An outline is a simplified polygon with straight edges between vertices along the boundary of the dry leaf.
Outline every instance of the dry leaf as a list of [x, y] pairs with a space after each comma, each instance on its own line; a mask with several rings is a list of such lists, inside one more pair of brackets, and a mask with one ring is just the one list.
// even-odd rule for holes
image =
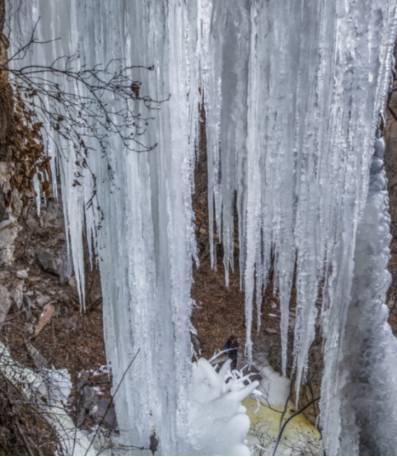
[[39, 334], [43, 329], [50, 321], [53, 316], [55, 311], [55, 307], [51, 304], [46, 304], [48, 305], [45, 305], [35, 329], [34, 336], [35, 337], [39, 335]]

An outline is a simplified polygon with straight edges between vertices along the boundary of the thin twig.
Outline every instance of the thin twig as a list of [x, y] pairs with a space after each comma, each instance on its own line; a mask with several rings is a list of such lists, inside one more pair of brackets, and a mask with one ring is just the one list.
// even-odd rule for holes
[[89, 445], [89, 446], [85, 452], [85, 456], [87, 455], [94, 442], [99, 430], [102, 425], [109, 410], [112, 405], [113, 405], [114, 399], [118, 391], [124, 380], [127, 373], [132, 366], [138, 355], [140, 351], [139, 347], [136, 353], [131, 360], [124, 371], [117, 385], [113, 395], [112, 394], [111, 399], [103, 415], [101, 420], [98, 425]]
[[299, 415], [309, 407], [320, 399], [320, 397], [316, 397], [309, 402], [304, 406], [290, 416], [288, 418], [284, 423], [281, 428], [278, 435], [272, 455], [275, 456], [282, 437], [286, 427], [291, 420], [295, 417]]

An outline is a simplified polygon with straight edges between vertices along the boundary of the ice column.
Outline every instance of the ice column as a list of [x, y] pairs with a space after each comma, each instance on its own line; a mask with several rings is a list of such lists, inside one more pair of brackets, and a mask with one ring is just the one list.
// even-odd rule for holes
[[352, 285], [352, 298], [340, 343], [332, 348], [333, 354], [329, 358], [323, 382], [322, 407], [322, 421], [324, 429], [324, 445], [332, 454], [389, 455], [394, 453], [397, 447], [395, 431], [397, 426], [397, 410], [395, 400], [397, 393], [396, 380], [397, 342], [388, 323], [388, 309], [384, 303], [389, 283], [390, 275], [387, 270], [390, 236], [389, 230], [390, 220], [388, 209], [388, 200], [383, 167], [383, 159], [384, 145], [383, 138], [378, 138], [376, 143], [370, 171], [369, 191], [366, 206], [358, 227], [354, 261], [354, 277]]
[[[251, 337], [255, 298], [259, 320], [262, 294], [271, 266], [274, 272], [273, 286], [279, 296], [281, 313], [282, 370], [286, 371], [288, 365], [287, 348], [291, 289], [294, 275], [296, 279], [296, 316], [294, 334], [293, 366], [296, 370], [298, 390], [306, 375], [309, 349], [314, 338], [316, 326], [320, 323], [325, 341], [325, 369], [322, 401], [327, 453], [341, 452], [340, 444], [348, 430], [343, 424], [340, 400], [333, 394], [345, 335], [352, 294], [356, 293], [354, 274], [357, 231], [366, 206], [375, 133], [389, 79], [391, 55], [395, 39], [396, 1], [310, 1], [276, 1], [254, 0], [247, 2], [217, 1], [210, 20], [204, 17], [202, 23], [208, 23], [202, 44], [207, 46], [202, 52], [207, 65], [203, 80], [207, 118], [212, 122], [207, 131], [208, 157], [208, 192], [211, 229], [216, 229], [225, 244], [224, 261], [226, 268], [231, 264], [233, 246], [230, 240], [233, 233], [235, 211], [238, 215], [240, 267], [245, 293], [247, 340], [246, 345], [248, 358], [252, 353]], [[238, 51], [237, 62], [229, 63], [228, 55]], [[235, 143], [230, 145], [232, 134], [237, 136]], [[247, 103], [239, 102], [242, 93]], [[239, 42], [232, 50], [230, 43]], [[393, 378], [392, 369], [387, 376]]]
[[[251, 352], [250, 332], [255, 292], [259, 303], [272, 263], [275, 273], [274, 287], [279, 294], [282, 313], [281, 334], [284, 372], [287, 365], [288, 312], [292, 282], [296, 270], [297, 301], [294, 352], [299, 381], [303, 377], [307, 363], [307, 353], [313, 338], [322, 281], [326, 279], [327, 306], [323, 311], [323, 316], [349, 304], [356, 227], [365, 206], [374, 134], [385, 91], [395, 28], [395, 2], [367, 1], [359, 3], [340, 1], [289, 1], [283, 2], [255, 0], [244, 2], [233, 1], [217, 1], [210, 20], [203, 16], [202, 23], [210, 23], [204, 34], [202, 55], [206, 65], [203, 79], [207, 117], [210, 124], [207, 133], [210, 213], [225, 244], [225, 266], [231, 265], [235, 205], [239, 219], [240, 265], [246, 296], [247, 352]], [[232, 146], [229, 138], [236, 138]]]
[[[126, 444], [149, 447], [149, 437], [155, 432], [159, 442], [158, 452], [165, 454], [180, 453], [178, 436], [186, 436], [187, 389], [191, 371], [190, 317], [191, 311], [191, 270], [195, 247], [191, 202], [198, 87], [195, 53], [196, 40], [195, 7], [181, 0], [144, 2], [140, 1], [52, 0], [23, 0], [19, 9], [14, 1], [9, 1], [9, 14], [12, 32], [23, 40], [31, 34], [35, 18], [40, 18], [37, 29], [38, 39], [62, 38], [47, 45], [32, 47], [24, 61], [47, 65], [57, 57], [78, 53], [77, 65], [104, 65], [116, 58], [114, 65], [140, 65], [154, 69], [131, 70], [131, 82], [139, 80], [141, 95], [164, 101], [157, 109], [147, 110], [144, 103], [130, 101], [130, 108], [149, 120], [138, 141], [147, 146], [155, 146], [150, 152], [127, 151], [119, 135], [108, 135], [97, 126], [99, 136], [104, 133], [101, 146], [96, 138], [88, 140], [89, 151], [83, 168], [73, 147], [62, 138], [55, 137], [49, 148], [57, 146], [57, 159], [61, 174], [63, 204], [71, 256], [83, 304], [84, 302], [84, 232], [90, 254], [96, 253], [101, 274], [106, 350], [112, 369], [114, 390], [123, 379], [115, 399], [118, 423]], [[62, 89], [81, 92], [81, 96], [87, 95], [83, 89], [66, 80]], [[112, 100], [104, 93], [102, 102], [111, 104], [114, 111], [122, 100]], [[73, 185], [77, 171], [80, 175], [78, 185]]]

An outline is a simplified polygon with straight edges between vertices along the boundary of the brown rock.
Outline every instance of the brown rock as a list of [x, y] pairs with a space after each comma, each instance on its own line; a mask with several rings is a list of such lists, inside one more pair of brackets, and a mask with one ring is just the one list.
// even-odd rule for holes
[[42, 248], [36, 252], [36, 258], [38, 263], [42, 270], [48, 273], [52, 274], [56, 276], [60, 276], [61, 270], [61, 260], [54, 255], [54, 254], [47, 250]]

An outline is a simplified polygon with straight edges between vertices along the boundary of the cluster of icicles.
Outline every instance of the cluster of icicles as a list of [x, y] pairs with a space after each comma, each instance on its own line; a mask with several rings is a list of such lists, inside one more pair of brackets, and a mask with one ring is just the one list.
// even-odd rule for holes
[[[65, 153], [56, 157], [61, 174], [63, 204], [74, 271], [84, 300], [83, 233], [88, 241], [90, 254], [97, 257], [102, 279], [106, 349], [116, 386], [134, 354], [140, 353], [115, 397], [119, 426], [136, 446], [146, 445], [155, 428], [162, 455], [185, 452], [192, 351], [190, 337], [192, 261], [196, 257], [192, 206], [193, 178], [198, 139], [198, 105], [204, 95], [208, 173], [208, 201], [212, 263], [215, 268], [214, 233], [222, 240], [226, 281], [235, 264], [233, 248], [236, 235], [239, 241], [239, 267], [245, 296], [246, 350], [249, 361], [252, 356], [251, 334], [254, 320], [260, 328], [262, 295], [272, 269], [281, 311], [282, 370], [285, 374], [291, 355], [298, 388], [305, 378], [310, 347], [319, 323], [324, 337], [324, 370], [320, 416], [326, 454], [372, 452], [389, 453], [396, 450], [397, 407], [391, 399], [397, 400], [396, 383], [397, 345], [386, 323], [387, 313], [383, 304], [389, 280], [386, 270], [389, 236], [381, 138], [374, 140], [388, 87], [396, 22], [395, 0], [193, 0], [67, 0], [9, 0], [10, 30], [26, 36], [39, 16], [38, 33], [42, 39], [63, 37], [45, 46], [38, 46], [25, 58], [43, 62], [78, 51], [83, 63], [107, 62], [117, 56], [127, 63], [154, 67], [154, 71], [135, 70], [134, 79], [141, 80], [143, 91], [156, 99], [171, 94], [144, 135], [148, 144], [158, 144], [154, 150], [135, 154], [125, 150], [117, 136], [107, 137], [107, 163], [101, 154], [90, 154], [87, 160], [97, 179], [97, 199], [104, 216], [98, 231], [98, 212], [86, 203], [92, 194], [92, 178], [87, 175], [81, 186], [72, 186], [77, 166], [73, 151], [64, 139], [56, 139]], [[296, 288], [296, 319], [292, 354], [287, 353], [290, 297], [294, 281]], [[108, 161], [113, 168], [113, 179], [107, 173]]]

